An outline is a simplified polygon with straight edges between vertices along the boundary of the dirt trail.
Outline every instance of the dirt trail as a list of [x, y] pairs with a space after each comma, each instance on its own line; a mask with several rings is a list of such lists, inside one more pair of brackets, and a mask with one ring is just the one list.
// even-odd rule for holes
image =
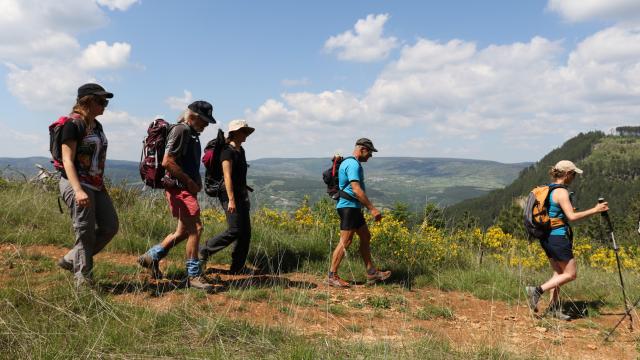
[[[201, 299], [219, 315], [246, 320], [258, 326], [281, 325], [309, 337], [328, 336], [370, 342], [382, 339], [395, 340], [401, 343], [428, 337], [448, 339], [455, 348], [476, 348], [480, 346], [496, 346], [517, 354], [578, 359], [636, 359], [636, 338], [640, 333], [640, 321], [635, 318], [636, 332], [629, 332], [627, 322], [618, 328], [612, 342], [603, 342], [603, 332], [611, 327], [619, 320], [619, 316], [601, 316], [564, 322], [550, 319], [533, 319], [525, 303], [511, 304], [501, 301], [482, 300], [461, 292], [445, 292], [430, 288], [407, 290], [398, 286], [372, 287], [356, 285], [349, 289], [333, 289], [322, 284], [322, 279], [303, 273], [290, 273], [279, 276], [269, 275], [232, 276], [227, 274], [228, 267], [221, 265], [208, 265], [207, 274], [220, 280], [219, 292], [206, 296]], [[132, 275], [108, 274], [118, 282], [115, 286], [105, 285], [105, 291], [113, 293], [114, 299], [141, 306], [152, 307], [159, 311], [169, 311], [182, 303], [190, 292], [171, 290], [184, 286], [180, 280], [151, 281], [143, 272]], [[13, 245], [0, 245], [0, 254], [4, 259], [37, 254], [56, 260], [65, 253], [66, 249], [54, 246], [31, 246], [19, 248]], [[135, 265], [136, 256], [107, 252], [97, 255], [96, 263], [105, 262], [130, 266]], [[434, 316], [428, 309], [444, 310], [448, 308], [453, 314]], [[8, 279], [0, 261], [0, 287]], [[103, 284], [106, 279], [97, 279]], [[125, 281], [128, 285], [120, 286]]]

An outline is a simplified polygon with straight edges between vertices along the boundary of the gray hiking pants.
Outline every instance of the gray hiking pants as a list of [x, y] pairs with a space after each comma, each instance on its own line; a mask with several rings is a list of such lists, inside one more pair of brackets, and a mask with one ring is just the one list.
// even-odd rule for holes
[[75, 246], [64, 256], [64, 260], [73, 265], [73, 271], [77, 280], [82, 281], [86, 279], [91, 279], [91, 273], [93, 266], [93, 256], [103, 249], [116, 234], [119, 228], [118, 218], [110, 197], [106, 191], [98, 191], [82, 186], [89, 198], [90, 205], [84, 208], [77, 206], [73, 189], [67, 179], [61, 178], [59, 185], [62, 198], [69, 208], [75, 234]]

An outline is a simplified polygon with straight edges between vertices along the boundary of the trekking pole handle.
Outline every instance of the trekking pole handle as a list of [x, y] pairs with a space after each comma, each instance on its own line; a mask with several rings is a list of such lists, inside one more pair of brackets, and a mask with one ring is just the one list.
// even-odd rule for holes
[[[611, 234], [613, 231], [613, 227], [609, 216], [608, 211], [603, 211], [605, 212], [601, 212], [601, 216], [604, 218], [607, 223], [608, 229]], [[602, 203], [606, 201], [605, 200], [603, 197], [599, 197], [601, 198], [598, 198], [598, 203]]]

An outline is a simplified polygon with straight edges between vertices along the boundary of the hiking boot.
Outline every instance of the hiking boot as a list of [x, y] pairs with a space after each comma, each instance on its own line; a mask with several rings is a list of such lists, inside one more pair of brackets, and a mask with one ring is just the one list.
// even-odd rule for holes
[[541, 295], [534, 286], [527, 286], [526, 289], [527, 297], [528, 301], [528, 305], [531, 311], [536, 312], [538, 311], [537, 306], [537, 304], [540, 299]]
[[572, 320], [571, 316], [564, 313], [560, 304], [552, 304], [546, 309], [545, 314], [546, 316], [550, 316], [559, 320], [566, 321]]
[[391, 275], [391, 271], [383, 271], [375, 270], [377, 271], [373, 274], [366, 273], [368, 274], [366, 276], [367, 280], [367, 284], [374, 284], [374, 283], [387, 280]]
[[156, 279], [162, 279], [163, 275], [159, 267], [159, 261], [155, 261], [150, 255], [145, 253], [138, 258], [138, 263], [143, 267], [149, 269], [151, 274], [152, 278]]
[[64, 257], [62, 257], [58, 260], [57, 265], [58, 266], [64, 270], [68, 271], [73, 273], [73, 265], [72, 263], [67, 261]]
[[334, 276], [330, 276], [325, 280], [326, 284], [333, 287], [342, 288], [349, 288], [350, 284], [346, 281], [342, 279], [336, 274], [332, 275]]
[[188, 277], [187, 285], [190, 289], [191, 288], [208, 291], [212, 291], [213, 289], [213, 285], [209, 283], [208, 279], [203, 275], [199, 275], [199, 276]]
[[559, 320], [565, 321], [569, 321], [572, 319], [571, 316], [566, 314], [562, 312], [562, 309], [557, 309], [550, 312], [550, 316]]

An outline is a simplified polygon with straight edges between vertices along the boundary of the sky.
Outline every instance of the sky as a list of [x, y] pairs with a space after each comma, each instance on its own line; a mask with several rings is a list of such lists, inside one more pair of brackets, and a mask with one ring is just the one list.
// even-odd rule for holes
[[333, 153], [350, 153], [357, 138], [372, 138], [380, 156], [452, 157], [512, 162], [535, 161], [578, 133], [640, 123], [640, 0], [551, 0], [347, 1], [86, 0], [0, 0], [0, 157], [48, 156], [48, 125], [72, 109], [78, 86], [88, 82], [97, 82], [116, 95], [100, 118], [109, 141], [108, 158], [139, 161], [142, 141], [149, 123], [158, 116], [174, 122], [190, 102], [203, 99], [212, 103], [218, 124], [209, 126], [202, 135], [203, 143], [214, 137], [218, 125], [225, 131], [230, 120], [243, 119], [257, 129], [244, 146], [249, 160], [270, 157], [331, 157]]

